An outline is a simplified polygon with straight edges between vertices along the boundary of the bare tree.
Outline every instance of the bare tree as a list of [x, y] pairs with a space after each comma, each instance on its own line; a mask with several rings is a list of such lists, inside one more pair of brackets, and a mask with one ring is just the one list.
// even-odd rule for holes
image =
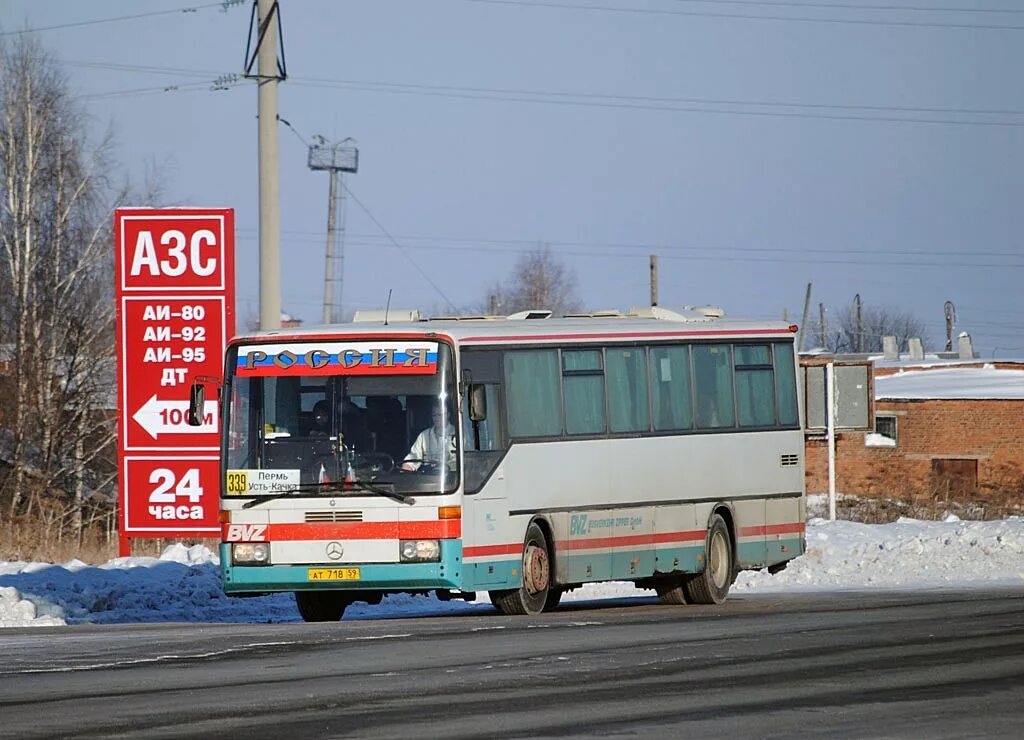
[[4, 487], [10, 498], [10, 514], [30, 512], [37, 496], [46, 493], [67, 496], [78, 503], [75, 525], [80, 527], [80, 505], [87, 491], [110, 483], [110, 471], [93, 465], [109, 451], [114, 440], [109, 400], [113, 398], [114, 314], [110, 224], [109, 137], [91, 149], [86, 143], [87, 120], [69, 96], [67, 82], [57, 65], [33, 38], [22, 36], [9, 47], [0, 47], [0, 295], [0, 340], [7, 352], [9, 373], [4, 424], [10, 441], [4, 454], [12, 468]]
[[860, 312], [860, 319], [858, 323], [856, 305], [852, 303], [837, 309], [829, 321], [829, 330], [827, 340], [827, 350], [838, 353], [849, 353], [861, 351], [871, 353], [881, 352], [883, 348], [883, 336], [895, 336], [900, 350], [907, 351], [908, 340], [913, 337], [920, 337], [926, 348], [930, 342], [926, 328], [925, 322], [908, 311], [891, 307], [863, 306]]
[[547, 309], [558, 315], [579, 311], [580, 303], [575, 293], [577, 280], [574, 272], [555, 257], [547, 245], [541, 245], [537, 249], [520, 255], [512, 274], [507, 280], [499, 281], [492, 285], [485, 300], [484, 312], [508, 314], [529, 309]]

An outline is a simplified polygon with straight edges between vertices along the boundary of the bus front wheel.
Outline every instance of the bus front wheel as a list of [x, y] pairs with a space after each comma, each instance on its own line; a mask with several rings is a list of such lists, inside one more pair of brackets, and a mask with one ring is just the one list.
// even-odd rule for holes
[[348, 605], [352, 603], [352, 599], [342, 592], [330, 591], [296, 591], [295, 596], [296, 603], [299, 612], [305, 622], [326, 622], [339, 621]]
[[707, 538], [705, 567], [702, 572], [686, 578], [683, 583], [686, 600], [694, 604], [718, 604], [723, 602], [727, 596], [735, 575], [732, 542], [728, 528], [723, 518], [716, 513], [710, 520]]
[[559, 593], [552, 582], [552, 567], [548, 545], [543, 530], [535, 523], [531, 523], [527, 529], [524, 545], [522, 567], [522, 584], [518, 589], [490, 591], [489, 597], [493, 605], [506, 615], [536, 615], [541, 613], [547, 608], [551, 608], [559, 601], [553, 594]]

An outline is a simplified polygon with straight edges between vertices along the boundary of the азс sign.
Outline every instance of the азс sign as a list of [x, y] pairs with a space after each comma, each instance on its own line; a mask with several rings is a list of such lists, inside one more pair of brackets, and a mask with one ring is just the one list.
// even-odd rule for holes
[[219, 504], [219, 423], [216, 400], [207, 401], [201, 427], [189, 426], [186, 421], [191, 381], [199, 375], [220, 377], [223, 371], [225, 342], [234, 332], [234, 222], [232, 209], [118, 209], [115, 214], [115, 264], [118, 329], [118, 435], [122, 552], [129, 537], [217, 535], [220, 530], [217, 519]]

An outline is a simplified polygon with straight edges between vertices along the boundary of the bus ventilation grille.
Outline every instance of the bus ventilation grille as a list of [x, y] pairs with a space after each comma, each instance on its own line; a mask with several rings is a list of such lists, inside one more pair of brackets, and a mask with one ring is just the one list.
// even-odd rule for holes
[[798, 465], [799, 460], [799, 456], [796, 454], [783, 454], [780, 458], [780, 463], [782, 467], [789, 467]]
[[361, 511], [307, 511], [305, 514], [305, 523], [328, 522], [361, 522], [363, 519]]

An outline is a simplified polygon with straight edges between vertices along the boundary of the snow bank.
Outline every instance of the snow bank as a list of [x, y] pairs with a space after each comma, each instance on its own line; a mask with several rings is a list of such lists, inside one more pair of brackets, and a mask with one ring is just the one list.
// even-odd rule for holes
[[40, 616], [37, 612], [36, 606], [33, 602], [23, 599], [18, 590], [12, 587], [0, 587], [0, 627], [43, 626], [55, 626], [65, 624], [64, 620], [57, 617], [45, 615]]
[[[118, 558], [97, 567], [75, 560], [63, 565], [0, 562], [0, 627], [43, 626], [89, 623], [163, 622], [285, 622], [299, 619], [290, 593], [245, 599], [228, 597], [222, 592], [216, 555], [206, 547], [177, 545], [167, 548], [159, 558]], [[1024, 519], [1017, 517], [991, 522], [966, 522], [951, 516], [941, 522], [902, 519], [892, 524], [874, 525], [811, 519], [807, 528], [808, 552], [775, 576], [764, 571], [741, 573], [733, 589], [741, 593], [835, 589], [968, 587], [1001, 583], [1024, 584]], [[389, 595], [380, 606], [353, 605], [346, 613], [346, 618], [377, 618], [463, 611], [490, 611], [486, 596], [482, 593], [477, 603], [441, 602], [431, 596]], [[613, 597], [630, 597], [643, 594], [628, 583], [590, 584], [565, 596], [565, 601]]]
[[734, 588], [738, 591], [763, 591], [852, 588], [923, 588], [982, 585], [1006, 582], [1024, 585], [1024, 519], [1015, 516], [1003, 521], [967, 522], [949, 514], [944, 522], [926, 521], [903, 518], [892, 524], [874, 525], [843, 521], [810, 520], [807, 531], [808, 548], [805, 555], [791, 562], [785, 570], [773, 576], [764, 571], [741, 573]]

